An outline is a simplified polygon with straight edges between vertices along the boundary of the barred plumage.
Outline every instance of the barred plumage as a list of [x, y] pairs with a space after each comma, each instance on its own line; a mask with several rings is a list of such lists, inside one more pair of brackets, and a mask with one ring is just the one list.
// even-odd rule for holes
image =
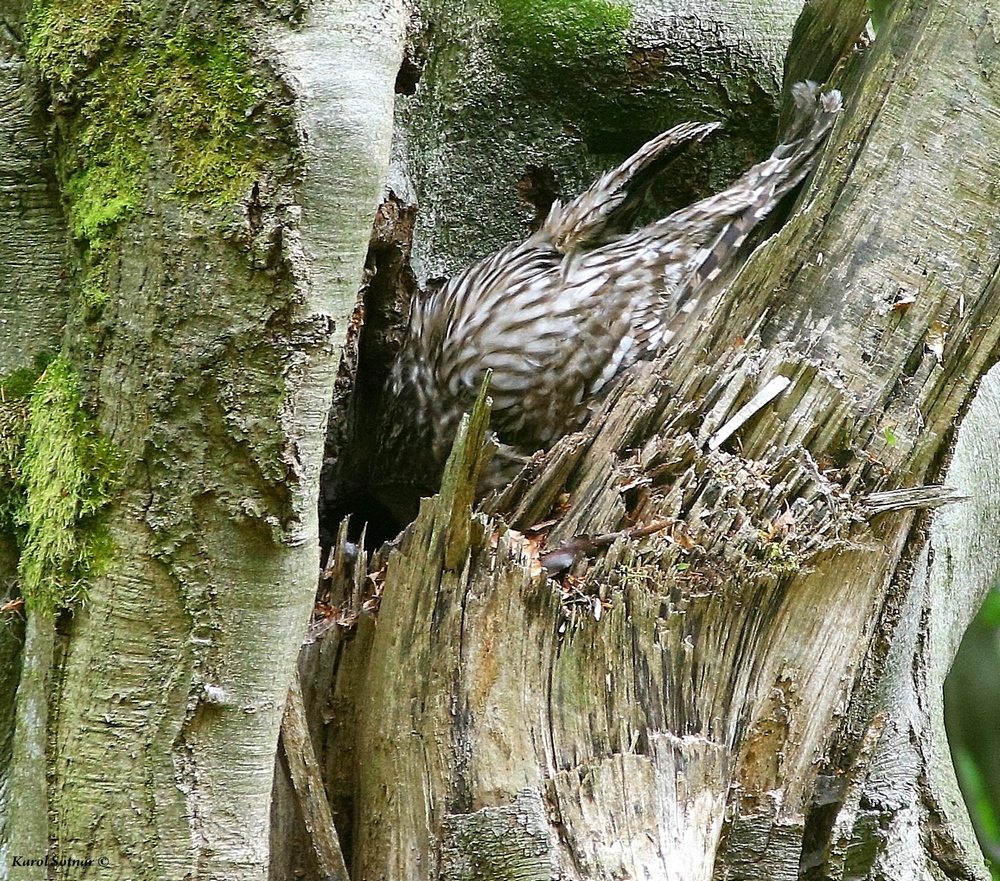
[[636, 361], [654, 356], [671, 342], [682, 322], [700, 306], [708, 285], [723, 270], [755, 225], [810, 172], [817, 151], [842, 104], [837, 91], [820, 95], [813, 83], [798, 83], [793, 89], [797, 113], [787, 140], [726, 190], [625, 235], [617, 233], [631, 212], [635, 191], [671, 157], [716, 129], [718, 124], [681, 124], [657, 137], [567, 205], [554, 203], [542, 227], [523, 242], [508, 247], [457, 274], [438, 291], [412, 304], [407, 336], [393, 366], [387, 389], [391, 423], [377, 443], [388, 449], [404, 443], [425, 445], [429, 456], [419, 467], [440, 471], [462, 414], [471, 408], [486, 369], [492, 369], [492, 427], [500, 442], [525, 457], [584, 425], [592, 407], [613, 380]]

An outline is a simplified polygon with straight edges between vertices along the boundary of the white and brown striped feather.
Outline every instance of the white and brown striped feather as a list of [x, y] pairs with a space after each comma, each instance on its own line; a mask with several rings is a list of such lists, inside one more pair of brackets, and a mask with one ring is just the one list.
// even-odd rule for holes
[[493, 428], [500, 440], [526, 456], [585, 424], [592, 405], [612, 381], [635, 362], [663, 351], [753, 229], [811, 170], [816, 153], [840, 108], [839, 92], [818, 96], [814, 84], [796, 85], [797, 116], [790, 130], [794, 136], [724, 191], [627, 234], [609, 235], [636, 179], [662, 163], [664, 155], [705, 138], [718, 124], [682, 124], [660, 135], [566, 206], [555, 203], [541, 228], [523, 242], [508, 247], [459, 273], [439, 290], [413, 303], [407, 337], [393, 368], [389, 388], [392, 399], [410, 402], [407, 417], [423, 424], [410, 426], [433, 447], [434, 459], [443, 464], [462, 413], [470, 408], [486, 370], [492, 368]]

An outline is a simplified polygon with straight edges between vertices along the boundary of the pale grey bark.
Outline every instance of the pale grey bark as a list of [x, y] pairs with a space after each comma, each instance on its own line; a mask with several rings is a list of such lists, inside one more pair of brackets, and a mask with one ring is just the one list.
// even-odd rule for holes
[[16, 869], [13, 864], [16, 857], [32, 859], [47, 854], [49, 847], [47, 732], [50, 718], [49, 706], [55, 636], [53, 620], [33, 615], [25, 624], [22, 654], [10, 668], [10, 672], [19, 674], [15, 700], [12, 705], [15, 716], [15, 726], [9, 755], [3, 757], [9, 762], [5, 769], [5, 787], [10, 796], [0, 807], [6, 833], [0, 858], [0, 877], [20, 877], [26, 879], [45, 879], [48, 873], [42, 864]]
[[[33, 654], [26, 662], [19, 721], [41, 752], [32, 753], [38, 809], [20, 818], [22, 827], [40, 827], [20, 857], [96, 858], [90, 867], [33, 868], [22, 877], [260, 878], [267, 872], [270, 799], [278, 729], [298, 648], [312, 607], [318, 564], [316, 499], [326, 419], [343, 335], [363, 262], [370, 220], [387, 169], [393, 83], [401, 52], [405, 16], [400, 3], [315, 3], [299, 26], [269, 18], [255, 35], [296, 100], [294, 116], [304, 147], [225, 214], [190, 207], [168, 192], [173, 179], [152, 156], [144, 209], [127, 222], [109, 265], [99, 336], [79, 312], [69, 314], [67, 334], [60, 340], [63, 319], [38, 318], [45, 298], [32, 301], [9, 277], [9, 310], [70, 351], [102, 428], [122, 454], [122, 489], [106, 521], [117, 552], [108, 570], [89, 585], [88, 601], [65, 620], [47, 690], [36, 660], [51, 668], [52, 658]], [[50, 282], [60, 278], [40, 245], [32, 249], [22, 233], [19, 258]], [[57, 190], [53, 190], [45, 219], [60, 221]], [[70, 246], [61, 227], [53, 239], [60, 257]], [[35, 132], [10, 115], [16, 138]], [[17, 160], [30, 163], [36, 145], [29, 140]], [[9, 363], [21, 367], [24, 351]]]
[[354, 307], [374, 212], [383, 191], [392, 130], [393, 87], [402, 56], [402, 44], [408, 17], [403, 3], [395, 0], [328, 0], [311, 4], [301, 24], [273, 29], [268, 36], [271, 56], [294, 93], [305, 167], [301, 190], [301, 232], [305, 272], [316, 300], [328, 306], [342, 332]]
[[[311, 5], [301, 25], [272, 30], [268, 37], [269, 53], [295, 93], [305, 166], [301, 189], [302, 215], [302, 254], [307, 262], [306, 271], [317, 297], [333, 310], [339, 340], [344, 340], [361, 279], [373, 216], [387, 178], [394, 103], [394, 83], [400, 64], [409, 15], [403, 2], [348, 2], [322, 2]], [[290, 878], [300, 860], [312, 868], [312, 841], [295, 836], [300, 815], [284, 763], [279, 761], [274, 767], [270, 869], [271, 878]], [[318, 433], [311, 440], [322, 445], [325, 433]]]
[[[899, 804], [886, 835], [887, 846], [875, 865], [887, 877], [933, 879], [941, 869], [950, 877], [956, 864], [966, 863], [982, 872], [980, 854], [958, 786], [944, 726], [943, 683], [964, 634], [989, 590], [1000, 576], [1000, 548], [995, 538], [1000, 532], [1000, 445], [996, 429], [1000, 421], [1000, 369], [994, 367], [984, 378], [963, 421], [948, 472], [947, 482], [968, 498], [938, 511], [929, 531], [928, 551], [920, 557], [907, 607], [903, 610], [896, 649], [891, 657], [885, 690], [890, 721], [873, 760], [873, 771], [864, 791], [870, 811]], [[921, 848], [931, 855], [930, 862], [920, 859]]]
[[[917, 560], [911, 589], [903, 602], [879, 700], [883, 712], [874, 722], [865, 779], [854, 786], [854, 797], [839, 820], [845, 827], [866, 828], [881, 841], [871, 870], [886, 878], [931, 879], [958, 876], [959, 867], [967, 867], [968, 877], [987, 878], [965, 804], [959, 791], [944, 726], [943, 682], [966, 629], [1000, 572], [1000, 551], [994, 538], [1000, 528], [997, 499], [1000, 494], [1000, 449], [996, 429], [1000, 415], [1000, 372], [996, 367], [985, 376], [962, 423], [946, 482], [967, 498], [937, 511], [929, 531], [929, 540]], [[851, 870], [851, 842], [844, 838], [839, 856], [846, 875]]]

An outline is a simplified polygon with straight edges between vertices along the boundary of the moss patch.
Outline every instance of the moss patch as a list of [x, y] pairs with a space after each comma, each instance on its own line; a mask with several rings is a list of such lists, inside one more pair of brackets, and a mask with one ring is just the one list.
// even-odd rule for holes
[[[525, 98], [537, 104], [551, 104], [557, 116], [567, 113], [575, 117], [573, 129], [579, 131], [595, 152], [617, 152], [617, 145], [609, 149], [593, 141], [593, 133], [621, 129], [623, 119], [640, 118], [649, 111], [649, 101], [637, 93], [634, 78], [630, 72], [630, 59], [634, 50], [629, 37], [633, 14], [629, 5], [606, 0], [493, 0], [498, 25], [495, 29], [495, 64], [519, 82]], [[626, 151], [643, 140], [641, 134]]]
[[27, 398], [14, 398], [8, 397], [0, 401], [0, 531], [7, 533], [16, 533], [19, 522], [19, 513], [23, 505], [23, 488], [20, 482], [20, 465], [26, 439], [29, 420], [29, 402]]
[[633, 18], [630, 6], [606, 0], [495, 0], [505, 40], [536, 68], [574, 68], [600, 60], [613, 63], [623, 64], [627, 47], [626, 34]]
[[21, 368], [0, 379], [0, 531], [13, 535], [17, 534], [24, 495], [20, 479], [21, 465], [30, 417], [30, 396], [38, 379], [52, 358], [48, 356], [41, 356], [34, 367]]
[[173, 164], [177, 179], [174, 191], [187, 197], [223, 203], [238, 197], [252, 183], [265, 159], [257, 155], [251, 135], [253, 128], [251, 119], [256, 93], [250, 70], [250, 60], [244, 45], [228, 36], [220, 42], [216, 37], [197, 33], [188, 28], [181, 28], [167, 43], [159, 61], [170, 68], [163, 79], [161, 94], [164, 106], [166, 126], [174, 149]]
[[82, 408], [76, 376], [65, 357], [58, 357], [36, 378], [29, 378], [30, 371], [19, 371], [0, 383], [0, 528], [13, 533], [20, 550], [19, 573], [27, 608], [50, 614], [84, 597], [86, 579], [100, 570], [111, 556], [110, 541], [98, 522], [97, 514], [110, 500], [116, 484], [117, 456], [111, 444], [101, 435]]
[[106, 284], [104, 263], [121, 226], [144, 202], [149, 174], [153, 166], [173, 184], [162, 188], [166, 197], [181, 197], [205, 206], [227, 204], [248, 189], [268, 157], [253, 132], [253, 110], [258, 100], [250, 57], [239, 35], [244, 31], [232, 10], [220, 9], [208, 23], [186, 19], [184, 11], [171, 19], [157, 7], [132, 0], [36, 0], [29, 19], [28, 56], [50, 88], [57, 126], [57, 158], [72, 236], [85, 251], [86, 263], [96, 271], [83, 286], [85, 300], [101, 302]]

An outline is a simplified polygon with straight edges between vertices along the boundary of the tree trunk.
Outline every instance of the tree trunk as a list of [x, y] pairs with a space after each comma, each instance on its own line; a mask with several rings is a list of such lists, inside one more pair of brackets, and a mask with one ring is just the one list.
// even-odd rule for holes
[[[987, 3], [897, 3], [874, 45], [849, 55], [833, 77], [848, 105], [798, 211], [691, 328], [677, 353], [627, 378], [584, 435], [567, 439], [480, 514], [471, 505], [487, 417], [480, 407], [457, 443], [442, 490], [394, 548], [352, 567], [343, 540], [328, 569], [345, 589], [341, 621], [299, 661], [333, 810], [354, 878], [586, 878], [983, 877], [947, 759], [939, 687], [963, 629], [996, 571], [995, 474], [996, 387], [969, 405], [977, 380], [997, 357], [997, 274], [995, 45]], [[296, 652], [312, 602], [317, 568], [315, 507], [324, 417], [335, 386], [335, 345], [348, 330], [373, 210], [388, 168], [392, 90], [416, 93], [400, 102], [395, 165], [387, 180], [404, 206], [420, 197], [412, 259], [420, 280], [450, 271], [516, 236], [517, 192], [538, 212], [667, 125], [722, 105], [733, 135], [712, 147], [712, 170], [685, 165], [658, 198], [672, 206], [723, 183], [772, 137], [783, 50], [800, 4], [741, 4], [716, 23], [697, 4], [666, 12], [593, 3], [590, 20], [549, 20], [546, 5], [424, 3], [402, 67], [403, 3], [319, 0], [309, 6], [64, 2], [9, 5], [3, 39], [10, 202], [0, 206], [10, 270], [2, 287], [1, 575], [15, 572], [28, 621], [0, 631], [0, 874], [20, 878], [261, 877], [266, 870], [283, 879], [302, 867], [286, 848], [295, 821], [274, 747]], [[786, 69], [822, 79], [857, 34], [858, 5], [808, 3]], [[926, 513], [946, 492], [878, 494], [939, 481], [950, 456], [954, 424], [969, 409], [948, 481], [969, 499]], [[539, 550], [546, 542], [570, 568], [549, 580]], [[382, 599], [376, 622], [362, 589], [375, 583]], [[312, 872], [336, 859], [317, 846]], [[315, 774], [296, 754], [293, 775]]]
[[[532, 473], [473, 515], [471, 497], [484, 424], [481, 412], [456, 446], [440, 498], [428, 502], [375, 579], [382, 585], [377, 628], [364, 618], [350, 642], [338, 644], [336, 682], [316, 691], [335, 729], [326, 739], [331, 780], [356, 878], [711, 878], [986, 877], [950, 769], [941, 715], [941, 684], [962, 632], [996, 573], [996, 555], [972, 552], [971, 529], [989, 534], [994, 485], [981, 444], [995, 404], [984, 395], [958, 450], [949, 481], [959, 492], [920, 488], [940, 482], [979, 377], [997, 359], [1000, 249], [996, 240], [996, 102], [988, 84], [994, 64], [988, 10], [983, 4], [897, 3], [873, 44], [844, 58], [830, 84], [843, 90], [847, 106], [797, 211], [687, 330], [680, 349], [627, 379], [585, 433], [562, 441]], [[559, 549], [572, 565], [555, 584], [542, 573], [539, 545]], [[414, 254], [430, 274], [454, 265], [418, 237]], [[438, 173], [434, 151], [418, 175]], [[947, 502], [931, 530], [929, 509]], [[449, 143], [428, 125], [427, 142]], [[790, 68], [806, 66], [793, 45]]]
[[[3, 732], [2, 877], [144, 877], [261, 878], [268, 863], [268, 819], [278, 729], [298, 649], [313, 601], [318, 565], [316, 498], [325, 422], [336, 375], [336, 340], [348, 324], [370, 223], [388, 163], [393, 83], [401, 55], [404, 17], [401, 4], [316, 3], [305, 14], [277, 3], [234, 9], [231, 4], [96, 4], [35, 3], [29, 23], [8, 21], [30, 59], [47, 92], [10, 91], [25, 106], [5, 115], [5, 165], [23, 167], [19, 223], [0, 205], [0, 222], [17, 230], [3, 239], [28, 268], [4, 280], [4, 373], [26, 366], [41, 348], [62, 352], [22, 397], [22, 439], [7, 470], [20, 585], [29, 617], [15, 704], [4, 680], [2, 719], [16, 707], [17, 736]], [[36, 135], [47, 106], [59, 189], [29, 180], [46, 148]], [[109, 478], [85, 497], [64, 475], [87, 485], [82, 465], [101, 451]], [[45, 513], [45, 498], [69, 500]], [[22, 77], [23, 60], [3, 75]]]

